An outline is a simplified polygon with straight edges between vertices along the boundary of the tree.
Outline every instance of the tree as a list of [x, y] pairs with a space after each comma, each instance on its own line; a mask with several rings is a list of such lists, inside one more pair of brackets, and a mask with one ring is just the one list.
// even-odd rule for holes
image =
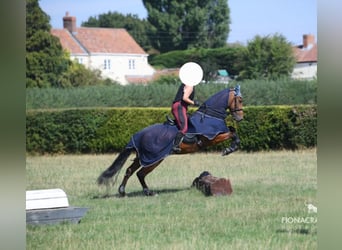
[[98, 18], [92, 17], [88, 18], [88, 21], [82, 23], [81, 26], [88, 27], [96, 27], [119, 28], [125, 28], [127, 31], [144, 50], [149, 50], [152, 48], [151, 44], [147, 35], [151, 30], [151, 26], [146, 19], [140, 20], [137, 15], [129, 14], [125, 16], [117, 12], [109, 12], [108, 13], [99, 15]]
[[229, 9], [226, 0], [143, 0], [143, 3], [148, 12], [147, 19], [153, 27], [153, 29], [149, 36], [153, 46], [161, 52], [167, 52], [173, 50], [183, 50], [193, 48], [212, 48], [224, 46], [228, 37], [230, 20], [229, 13]]
[[101, 71], [97, 69], [87, 69], [83, 64], [79, 64], [79, 63], [75, 61], [71, 65], [68, 70], [69, 71], [64, 72], [59, 78], [58, 83], [58, 87], [62, 88], [73, 87], [78, 87], [98, 85], [104, 85], [108, 84], [109, 85], [116, 84], [116, 82], [108, 78], [104, 79], [101, 76]]
[[291, 44], [286, 41], [285, 37], [279, 34], [274, 34], [276, 35], [262, 37], [257, 35], [252, 41], [248, 42], [247, 47], [244, 54], [244, 70], [241, 71], [239, 77], [241, 79], [275, 79], [284, 76], [289, 76], [292, 71], [295, 64], [295, 60]]
[[40, 9], [38, 2], [40, 0], [27, 0], [26, 3], [26, 87], [43, 87], [56, 86], [58, 83], [58, 79], [59, 75], [66, 71], [71, 63], [66, 54], [63, 51], [59, 39], [50, 34], [51, 25], [49, 23], [50, 18]]
[[228, 6], [228, 1], [224, 0], [215, 0], [209, 1], [208, 8], [208, 12], [207, 29], [206, 33], [207, 37], [207, 44], [206, 48], [217, 48], [225, 46], [229, 33], [229, 26], [231, 22], [230, 19], [230, 10]]

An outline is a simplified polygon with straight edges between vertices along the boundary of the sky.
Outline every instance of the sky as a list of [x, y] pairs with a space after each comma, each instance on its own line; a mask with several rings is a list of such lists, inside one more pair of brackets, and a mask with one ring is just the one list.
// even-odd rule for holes
[[[286, 39], [294, 45], [298, 45], [302, 44], [303, 34], [313, 34], [317, 40], [317, 0], [227, 0], [230, 11], [231, 22], [230, 26], [230, 30], [227, 42], [232, 43], [238, 42], [245, 45], [257, 35], [264, 36], [279, 34], [283, 35]], [[75, 16], [78, 27], [90, 17], [96, 17], [100, 14], [111, 12], [118, 12], [124, 15], [131, 14], [135, 14], [142, 19], [147, 17], [147, 12], [141, 0], [40, 0], [39, 4], [41, 8], [46, 14], [50, 16], [50, 23], [53, 28], [62, 28], [63, 24], [62, 19], [66, 12], [71, 16]]]

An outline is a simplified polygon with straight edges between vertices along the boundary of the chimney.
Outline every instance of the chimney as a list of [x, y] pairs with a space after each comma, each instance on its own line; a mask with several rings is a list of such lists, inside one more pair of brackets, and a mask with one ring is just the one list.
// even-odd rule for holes
[[310, 34], [304, 34], [303, 37], [303, 48], [307, 48], [311, 46], [315, 43], [315, 39], [314, 35]]
[[63, 28], [67, 29], [68, 31], [72, 33], [76, 33], [76, 17], [72, 16], [69, 16], [69, 12], [66, 12], [66, 14], [63, 18]]

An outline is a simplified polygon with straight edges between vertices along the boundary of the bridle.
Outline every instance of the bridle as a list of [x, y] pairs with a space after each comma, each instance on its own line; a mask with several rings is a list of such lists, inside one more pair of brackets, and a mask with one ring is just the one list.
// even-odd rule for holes
[[[238, 108], [238, 102], [242, 99], [241, 94], [237, 94], [237, 92], [233, 89], [231, 89], [229, 95], [229, 100], [231, 100], [229, 104], [228, 103], [229, 111], [232, 115], [234, 118], [234, 120], [238, 121], [238, 122], [242, 120], [243, 118], [238, 115], [237, 112], [242, 111], [244, 110], [242, 108]], [[234, 105], [234, 108], [232, 108], [232, 105]]]
[[[238, 98], [241, 98], [241, 96], [237, 95], [235, 91], [233, 89], [230, 91], [234, 93], [234, 98], [233, 100], [229, 106], [229, 110], [231, 113], [235, 113], [240, 111], [244, 111], [243, 110], [242, 108], [237, 108]], [[234, 101], [234, 109], [231, 108], [231, 105]]]
[[[199, 111], [203, 113], [203, 119], [206, 114], [217, 118], [223, 119], [223, 120], [231, 113], [235, 121], [240, 121], [243, 119], [243, 115], [242, 117], [237, 114], [237, 112], [244, 110], [242, 108], [238, 108], [238, 103], [242, 97], [238, 87], [234, 88], [236, 89], [229, 89], [228, 96], [228, 101], [227, 106], [223, 107], [225, 108], [225, 112], [223, 114], [222, 110], [218, 111], [210, 107], [205, 103], [202, 104], [198, 110]], [[234, 108], [230, 107], [234, 104]]]

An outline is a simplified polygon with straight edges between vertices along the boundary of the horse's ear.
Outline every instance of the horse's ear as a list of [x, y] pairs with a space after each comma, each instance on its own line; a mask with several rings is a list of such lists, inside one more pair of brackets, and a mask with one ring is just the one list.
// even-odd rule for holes
[[240, 89], [240, 85], [236, 85], [235, 90], [234, 88], [235, 94], [235, 96], [239, 96], [242, 97], [241, 90]]

